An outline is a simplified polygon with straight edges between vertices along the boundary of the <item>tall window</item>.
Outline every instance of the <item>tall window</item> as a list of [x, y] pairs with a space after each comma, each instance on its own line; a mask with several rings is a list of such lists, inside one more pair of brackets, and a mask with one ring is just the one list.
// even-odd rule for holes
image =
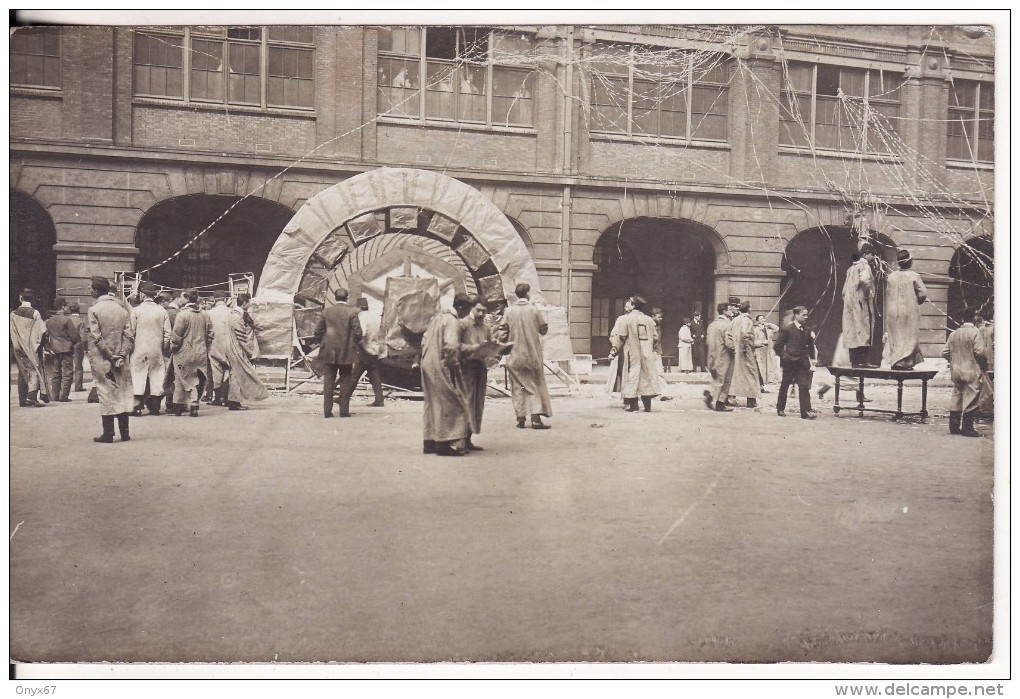
[[60, 31], [58, 27], [20, 27], [11, 34], [10, 43], [10, 85], [51, 88], [61, 88], [60, 51]]
[[529, 65], [534, 55], [533, 38], [527, 35], [476, 28], [385, 28], [379, 28], [378, 88], [377, 109], [380, 114], [425, 119], [508, 126], [532, 126], [534, 122], [534, 71]]
[[897, 72], [791, 62], [783, 79], [782, 102], [780, 109], [780, 143], [784, 145], [821, 148], [854, 152], [883, 153], [892, 151], [897, 140], [902, 74]]
[[954, 80], [950, 87], [949, 97], [947, 133], [947, 157], [950, 159], [983, 162], [994, 162], [994, 87], [992, 83], [963, 80]]
[[198, 26], [177, 30], [148, 30], [135, 32], [134, 91], [135, 95], [177, 99], [187, 102], [222, 103], [258, 107], [309, 108], [314, 107], [312, 29], [308, 27], [273, 26], [269, 27], [233, 27]]
[[728, 96], [731, 65], [721, 56], [707, 56], [685, 51], [601, 43], [593, 46], [590, 68], [591, 80], [592, 130], [600, 132], [717, 141], [726, 141], [728, 137]]

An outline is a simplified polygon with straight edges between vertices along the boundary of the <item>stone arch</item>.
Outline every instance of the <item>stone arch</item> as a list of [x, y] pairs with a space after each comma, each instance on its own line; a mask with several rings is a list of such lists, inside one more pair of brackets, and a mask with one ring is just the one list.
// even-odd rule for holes
[[139, 252], [135, 268], [144, 270], [162, 262], [179, 251], [202, 230], [212, 227], [174, 259], [152, 270], [149, 278], [162, 285], [179, 288], [224, 282], [231, 273], [253, 272], [256, 276], [256, 282], [271, 248], [286, 223], [294, 215], [292, 210], [277, 202], [253, 196], [241, 197], [230, 195], [194, 193], [161, 200], [148, 208], [136, 227], [135, 242]]
[[950, 261], [948, 275], [951, 281], [949, 285], [947, 309], [949, 331], [959, 326], [962, 311], [969, 307], [979, 312], [994, 312], [994, 243], [991, 235], [969, 237], [957, 248]]
[[525, 242], [504, 214], [477, 189], [439, 173], [415, 169], [379, 168], [336, 184], [310, 197], [285, 227], [269, 254], [256, 295], [261, 300], [269, 302], [290, 302], [307, 283], [307, 269], [310, 261], [324, 268], [334, 267], [352, 245], [389, 230], [422, 228], [452, 244], [463, 229], [470, 237], [457, 250], [477, 269], [490, 263], [505, 299], [511, 298], [516, 284], [522, 281], [531, 285], [533, 297], [543, 301], [538, 274]]
[[592, 263], [596, 267], [592, 277], [591, 353], [597, 356], [605, 356], [609, 348], [609, 332], [616, 317], [621, 314], [624, 300], [634, 293], [644, 296], [651, 305], [663, 308], [663, 351], [665, 355], [675, 355], [678, 331], [684, 317], [691, 317], [697, 310], [708, 318], [717, 285], [716, 272], [725, 267], [729, 256], [725, 244], [717, 232], [704, 223], [689, 219], [642, 216], [617, 222], [604, 230], [592, 249]]
[[57, 292], [56, 285], [57, 278], [55, 245], [57, 241], [56, 227], [47, 209], [34, 197], [15, 188], [10, 188], [9, 215], [10, 268], [9, 273], [10, 292], [9, 303], [12, 308], [18, 305], [18, 294], [25, 286], [32, 289], [39, 295], [34, 304], [37, 308], [45, 309], [50, 307]]

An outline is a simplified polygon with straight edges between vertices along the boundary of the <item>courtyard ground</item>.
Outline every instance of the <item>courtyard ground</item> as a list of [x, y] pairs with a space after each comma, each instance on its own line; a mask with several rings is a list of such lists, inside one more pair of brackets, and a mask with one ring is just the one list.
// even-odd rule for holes
[[[276, 395], [241, 414], [203, 405], [199, 418], [161, 416], [132, 419], [132, 442], [96, 445], [100, 411], [76, 392], [73, 402], [39, 409], [11, 408], [10, 509], [10, 626], [12, 659], [24, 662], [596, 661], [981, 663], [993, 652], [993, 440], [948, 436], [945, 415], [949, 388], [931, 388], [929, 424], [832, 415], [830, 393], [814, 422], [775, 416], [775, 392], [764, 395], [761, 409], [719, 414], [704, 409], [699, 383], [671, 383], [675, 400], [655, 402], [652, 413], [626, 413], [594, 383], [554, 402], [553, 430], [516, 430], [508, 398], [489, 399], [478, 453], [455, 459], [421, 454], [421, 402], [391, 399], [381, 410], [356, 397], [353, 418], [324, 420], [318, 395]], [[872, 387], [874, 405], [893, 403], [896, 389]]]

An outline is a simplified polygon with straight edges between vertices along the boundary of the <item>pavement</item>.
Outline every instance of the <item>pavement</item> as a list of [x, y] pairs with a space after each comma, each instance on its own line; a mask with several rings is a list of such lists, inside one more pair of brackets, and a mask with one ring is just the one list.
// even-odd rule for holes
[[[275, 395], [242, 413], [203, 405], [199, 417], [133, 417], [130, 443], [95, 444], [100, 410], [75, 392], [72, 402], [33, 410], [11, 403], [10, 516], [10, 647], [13, 660], [24, 662], [276, 662], [589, 661], [982, 663], [993, 650], [993, 425], [981, 425], [985, 439], [950, 436], [945, 423], [948, 388], [931, 388], [929, 423], [831, 414], [831, 400], [817, 402], [818, 420], [775, 416], [775, 392], [763, 395], [759, 410], [707, 411], [700, 397], [703, 386], [672, 382], [673, 401], [655, 401], [652, 413], [627, 413], [594, 383], [555, 400], [551, 430], [516, 429], [509, 399], [489, 398], [479, 444], [486, 450], [458, 459], [421, 454], [421, 402], [389, 399], [383, 408], [370, 408], [368, 395], [355, 397], [352, 418], [323, 420], [318, 395]], [[874, 407], [895, 401], [894, 387], [869, 387]]]

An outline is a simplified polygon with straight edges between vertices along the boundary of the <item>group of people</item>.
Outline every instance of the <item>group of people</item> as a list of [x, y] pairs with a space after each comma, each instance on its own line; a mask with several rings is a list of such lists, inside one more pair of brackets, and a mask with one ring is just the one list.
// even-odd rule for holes
[[[200, 400], [232, 410], [247, 410], [245, 402], [264, 399], [269, 395], [251, 363], [257, 352], [253, 322], [245, 309], [251, 297], [244, 293], [231, 300], [225, 291], [215, 291], [211, 304], [201, 304], [197, 289], [185, 290], [176, 298], [169, 292], [160, 292], [151, 282], [142, 282], [127, 301], [113, 294], [108, 278], [97, 276], [91, 278], [90, 293], [95, 300], [89, 308], [86, 320], [81, 320], [77, 306], [57, 297], [53, 316], [45, 323], [32, 304], [36, 295], [30, 288], [20, 292], [20, 306], [11, 313], [11, 342], [18, 367], [19, 406], [40, 408], [53, 394], [58, 402], [68, 402], [72, 381], [76, 390], [84, 390], [80, 358], [87, 357], [92, 376], [94, 399], [101, 407], [103, 432], [93, 441], [112, 444], [118, 428], [121, 441], [130, 441], [130, 416], [160, 415], [164, 396], [168, 414], [198, 416]], [[51, 356], [51, 372], [46, 371], [46, 356]], [[47, 373], [52, 373], [52, 392], [47, 384]]]
[[[471, 440], [481, 429], [487, 386], [487, 370], [504, 355], [518, 428], [547, 429], [551, 426], [542, 420], [553, 414], [545, 380], [541, 338], [549, 329], [541, 310], [530, 301], [530, 285], [518, 284], [515, 290], [517, 301], [505, 309], [502, 318], [490, 324], [488, 307], [482, 297], [460, 293], [456, 294], [451, 308], [445, 308], [431, 318], [421, 338], [420, 367], [423, 398], [423, 453], [444, 456], [463, 456], [483, 449]], [[335, 302], [325, 310], [314, 333], [321, 342], [317, 359], [323, 374], [323, 417], [333, 418], [333, 405], [339, 404], [339, 417], [350, 417], [350, 399], [360, 377], [366, 370], [377, 396], [372, 406], [382, 407], [383, 398], [377, 372], [383, 349], [378, 324], [366, 313], [368, 304], [359, 299], [360, 312], [348, 305], [349, 292], [342, 288], [334, 292]]]

